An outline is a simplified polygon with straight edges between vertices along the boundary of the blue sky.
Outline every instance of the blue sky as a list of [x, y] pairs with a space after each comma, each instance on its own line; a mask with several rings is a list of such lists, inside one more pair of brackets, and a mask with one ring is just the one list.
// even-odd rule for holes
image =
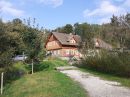
[[109, 22], [112, 15], [114, 14], [118, 16], [122, 15], [120, 14], [125, 14], [128, 12], [130, 12], [130, 0], [0, 0], [0, 18], [1, 16], [4, 21], [12, 20], [14, 18], [26, 19], [30, 17], [31, 19], [36, 18], [37, 23], [39, 23], [39, 25], [44, 27], [45, 28], [49, 29], [53, 29], [57, 27], [63, 26], [66, 24], [73, 24], [77, 22], [81, 23], [85, 22], [92, 23], [96, 23], [100, 24]]

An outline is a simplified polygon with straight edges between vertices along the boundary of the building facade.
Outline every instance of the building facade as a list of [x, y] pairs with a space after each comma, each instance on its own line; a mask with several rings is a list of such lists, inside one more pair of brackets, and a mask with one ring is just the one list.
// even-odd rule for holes
[[48, 37], [46, 42], [45, 47], [47, 51], [48, 54], [51, 54], [51, 56], [54, 56], [62, 58], [66, 58], [73, 57], [78, 58], [82, 57], [82, 55], [79, 51], [78, 48], [81, 41], [81, 40], [80, 36], [76, 35], [61, 33], [56, 32], [52, 32]]

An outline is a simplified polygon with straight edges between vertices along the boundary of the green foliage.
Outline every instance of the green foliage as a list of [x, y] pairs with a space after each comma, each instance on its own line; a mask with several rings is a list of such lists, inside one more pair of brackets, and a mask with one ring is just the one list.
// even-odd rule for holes
[[0, 68], [4, 68], [8, 67], [12, 65], [12, 58], [11, 60], [14, 50], [13, 49], [9, 49], [8, 51], [1, 52], [0, 55]]
[[4, 68], [10, 66], [11, 64], [11, 58], [14, 52], [14, 48], [15, 49], [11, 44], [13, 44], [13, 39], [6, 30], [5, 28], [5, 24], [1, 22], [0, 25], [0, 68]]
[[87, 23], [79, 24], [77, 22], [74, 26], [75, 28], [75, 32], [76, 34], [81, 36], [82, 40], [85, 41], [90, 39], [92, 34], [91, 31], [92, 33], [91, 25]]
[[126, 77], [130, 77], [130, 54], [126, 53], [120, 53], [117, 55], [108, 53], [104, 52], [106, 53], [101, 54], [100, 57], [98, 56], [85, 58], [87, 59], [83, 61], [82, 66], [86, 68], [88, 68], [102, 72], [107, 73], [113, 74], [114, 75]]
[[[34, 64], [34, 72], [42, 71], [47, 70], [53, 70], [57, 67], [59, 66], [63, 66], [70, 65], [66, 62], [68, 61], [57, 59], [52, 59], [50, 60], [45, 60], [42, 62]], [[31, 71], [32, 66], [30, 63], [27, 68], [29, 71], [30, 73]]]
[[115, 26], [119, 26], [119, 24], [118, 17], [113, 15], [111, 19], [111, 25]]
[[13, 63], [12, 67], [9, 67], [5, 69], [4, 74], [4, 82], [5, 80], [4, 84], [9, 83], [15, 80], [20, 78], [22, 76], [28, 73], [27, 64], [23, 64], [22, 62], [19, 62], [14, 64]]
[[125, 44], [126, 46], [127, 44], [127, 46], [130, 50], [130, 38], [127, 38]]
[[[43, 48], [45, 38], [44, 40], [44, 36], [45, 37], [43, 33], [37, 28], [33, 27], [30, 25], [23, 24], [22, 20], [21, 20], [18, 18], [15, 19], [14, 18], [11, 22], [3, 23], [1, 19], [0, 22], [0, 73], [3, 72], [4, 72], [4, 77], [5, 83], [8, 83], [19, 78], [23, 75], [28, 73], [29, 72], [28, 67], [27, 65], [20, 63], [14, 63], [13, 58], [16, 55], [22, 55], [24, 51], [24, 55], [25, 53], [29, 59], [29, 60], [34, 59], [34, 61], [37, 60], [39, 60], [38, 61], [44, 57], [43, 54], [45, 54], [40, 52], [45, 52]], [[29, 20], [28, 23], [30, 22]]]
[[27, 66], [28, 68], [27, 64], [26, 64], [22, 62], [18, 62], [14, 64], [13, 67], [14, 68], [18, 70], [18, 69], [22, 71], [26, 74], [28, 73], [28, 71]]
[[[109, 25], [109, 22], [106, 26], [106, 24], [102, 25], [103, 29], [100, 29], [103, 31], [101, 31], [103, 36], [105, 36], [106, 37], [102, 37], [102, 38], [112, 44], [118, 44], [113, 46], [120, 48], [118, 47], [125, 48], [123, 47], [128, 48], [129, 46], [127, 43], [128, 40], [126, 39], [130, 39], [130, 32], [129, 34], [130, 29], [130, 25], [129, 16], [128, 18], [129, 14], [125, 14], [127, 15], [121, 15], [120, 17], [116, 16], [113, 15], [111, 19], [111, 23]], [[103, 34], [104, 32], [104, 35]]]
[[[33, 67], [35, 68], [33, 69], [35, 73], [36, 72], [43, 71], [44, 70], [48, 70], [50, 67], [50, 62], [43, 62], [45, 63], [41, 62], [42, 63], [34, 63]], [[28, 68], [30, 74], [32, 71], [32, 64], [28, 64], [27, 70]]]
[[21, 20], [18, 18], [15, 19], [14, 18], [12, 22], [14, 22], [12, 23], [17, 25], [18, 24], [22, 24], [22, 20]]
[[40, 48], [41, 42], [41, 41], [38, 35], [38, 31], [37, 33], [34, 29], [34, 32], [31, 28], [30, 31], [26, 32], [24, 32], [23, 36], [23, 40], [27, 48], [26, 52], [27, 52], [30, 58], [33, 59], [36, 57], [37, 57], [38, 54], [41, 50], [41, 46]]
[[68, 34], [73, 32], [73, 26], [70, 24], [66, 24], [63, 29], [64, 34], [65, 33], [69, 33]]
[[94, 34], [96, 36], [95, 32], [96, 33], [97, 33], [99, 29], [97, 28], [99, 28], [98, 25], [91, 25], [87, 23], [81, 23], [83, 24], [76, 23], [75, 25], [74, 23], [75, 33], [81, 37], [81, 42], [79, 48], [79, 49], [83, 55], [84, 54], [87, 52], [87, 49], [95, 47], [94, 46], [92, 40], [94, 38]]
[[57, 31], [61, 33], [67, 33], [65, 34], [73, 33], [73, 26], [70, 24], [66, 24], [65, 26], [61, 27], [59, 27], [53, 31]]
[[[12, 22], [3, 23], [1, 19], [0, 24], [0, 68], [9, 68], [13, 62], [12, 63], [12, 58], [16, 55], [23, 54], [23, 52], [28, 55], [29, 59], [33, 59], [38, 60], [40, 59], [38, 58], [39, 56], [41, 60], [43, 56], [44, 58], [43, 54], [45, 54], [46, 53], [42, 53], [40, 52], [44, 52], [43, 46], [44, 42], [44, 35], [41, 31], [36, 28], [34, 28], [29, 25], [22, 24], [24, 23], [18, 18], [15, 19], [13, 19]], [[30, 22], [29, 20], [28, 22]]]

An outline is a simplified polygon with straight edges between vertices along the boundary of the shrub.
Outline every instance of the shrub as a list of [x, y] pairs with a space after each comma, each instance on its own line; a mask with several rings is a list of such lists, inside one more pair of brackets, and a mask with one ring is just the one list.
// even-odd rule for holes
[[[43, 71], [44, 70], [48, 70], [48, 69], [50, 66], [48, 62], [43, 62], [39, 63], [34, 63], [33, 68], [34, 72]], [[30, 63], [27, 68], [31, 74], [32, 66]]]
[[[36, 72], [46, 70], [54, 70], [55, 68], [55, 67], [68, 65], [68, 62], [66, 60], [62, 60], [57, 58], [53, 59], [46, 60], [42, 62], [38, 63], [34, 63], [33, 67], [34, 65], [34, 70], [33, 68], [34, 72]], [[30, 65], [32, 64], [28, 65], [27, 69], [31, 72], [32, 65]]]
[[5, 69], [4, 72], [4, 79], [5, 83], [7, 83], [12, 82], [12, 81], [17, 79], [24, 75], [25, 74], [29, 73], [28, 72], [28, 70], [26, 68], [27, 65], [22, 63], [23, 62], [20, 62], [16, 63], [12, 66]]
[[119, 76], [126, 77], [130, 77], [130, 54], [126, 53], [120, 53], [116, 54], [108, 52], [105, 52], [101, 53], [100, 57], [98, 56], [92, 57], [88, 57], [84, 60], [82, 61], [81, 66], [82, 67], [91, 69], [102, 72], [107, 73], [113, 74]]

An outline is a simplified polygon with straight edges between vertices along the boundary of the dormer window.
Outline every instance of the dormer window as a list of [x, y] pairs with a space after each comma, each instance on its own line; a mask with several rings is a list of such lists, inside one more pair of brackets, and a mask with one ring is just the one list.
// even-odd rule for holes
[[73, 39], [69, 42], [71, 43], [75, 43], [75, 40]]

